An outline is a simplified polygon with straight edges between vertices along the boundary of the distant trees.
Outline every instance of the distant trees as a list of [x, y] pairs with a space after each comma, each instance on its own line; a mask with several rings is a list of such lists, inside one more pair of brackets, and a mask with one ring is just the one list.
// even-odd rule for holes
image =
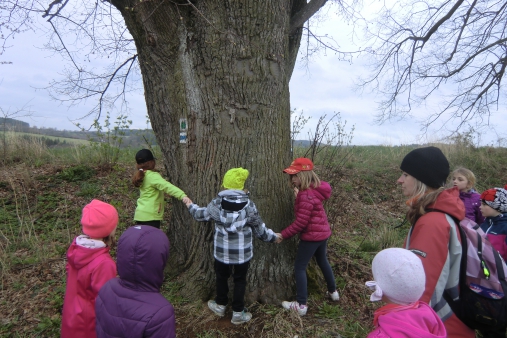
[[[184, 190], [196, 202], [204, 206], [220, 190], [223, 174], [231, 167], [244, 167], [250, 171], [248, 188], [266, 224], [278, 231], [292, 220], [292, 195], [282, 171], [292, 160], [290, 145], [290, 102], [289, 83], [298, 53], [305, 22], [326, 4], [327, 0], [197, 0], [153, 0], [69, 1], [57, 0], [43, 4], [34, 0], [3, 0], [0, 4], [0, 31], [12, 35], [31, 24], [30, 12], [40, 14], [47, 22], [52, 36], [47, 46], [62, 54], [68, 62], [65, 80], [53, 83], [53, 95], [74, 103], [96, 97], [97, 106], [90, 112], [98, 118], [106, 106], [121, 106], [128, 110], [128, 96], [141, 74], [148, 115], [159, 144], [169, 180]], [[184, 206], [179, 203], [174, 205], [168, 233], [173, 247], [170, 259], [171, 272], [178, 275], [186, 283], [180, 291], [183, 297], [207, 299], [214, 291], [211, 226], [194, 226]], [[256, 258], [251, 264], [247, 297], [251, 301], [274, 302], [292, 295], [294, 243], [289, 241], [282, 246], [256, 244]], [[113, 64], [103, 72], [89, 68], [81, 62], [97, 55], [107, 56]]]
[[466, 123], [487, 124], [490, 116], [496, 110], [504, 110], [506, 97], [505, 77], [507, 64], [507, 2], [494, 0], [470, 1], [427, 0], [423, 1], [402, 0], [385, 2], [376, 20], [369, 30], [372, 45], [368, 50], [374, 58], [374, 72], [362, 83], [371, 86], [382, 94], [384, 99], [380, 106], [380, 120], [403, 117], [411, 112], [414, 106], [424, 103], [437, 92], [445, 98], [439, 110], [429, 111], [424, 125], [428, 126], [439, 118], [442, 123], [451, 122], [456, 129]]

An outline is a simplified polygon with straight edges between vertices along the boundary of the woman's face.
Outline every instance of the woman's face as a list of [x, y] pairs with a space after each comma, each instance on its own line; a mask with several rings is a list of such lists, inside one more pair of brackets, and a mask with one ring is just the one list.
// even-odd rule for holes
[[410, 197], [411, 195], [412, 197], [415, 192], [417, 181], [414, 177], [405, 172], [403, 172], [398, 180], [397, 179], [397, 184], [401, 184], [402, 192], [405, 197]]

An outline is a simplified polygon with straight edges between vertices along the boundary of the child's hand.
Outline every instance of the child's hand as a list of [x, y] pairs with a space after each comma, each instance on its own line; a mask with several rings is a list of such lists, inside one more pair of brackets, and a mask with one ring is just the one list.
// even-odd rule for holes
[[275, 235], [277, 236], [277, 240], [276, 238], [275, 243], [277, 243], [277, 244], [282, 242], [283, 240], [283, 235], [282, 237], [281, 233], [276, 233]]
[[186, 196], [182, 199], [182, 202], [186, 205], [187, 209], [191, 204], [193, 204], [192, 200]]
[[294, 196], [297, 197], [297, 196], [299, 192], [299, 191], [298, 187], [295, 187], [293, 188], [294, 192]]

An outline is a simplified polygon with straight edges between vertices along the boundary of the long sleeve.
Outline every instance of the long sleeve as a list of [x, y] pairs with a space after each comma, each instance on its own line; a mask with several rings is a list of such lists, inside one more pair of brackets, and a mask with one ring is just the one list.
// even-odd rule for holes
[[207, 207], [200, 207], [196, 204], [191, 204], [189, 208], [189, 211], [191, 215], [195, 220], [201, 222], [208, 221], [212, 218], [209, 212]]
[[284, 229], [281, 233], [284, 239], [288, 239], [301, 232], [308, 226], [312, 213], [313, 208], [313, 204], [306, 200], [303, 201], [303, 196], [304, 192], [300, 192], [296, 199], [295, 218], [294, 222]]
[[160, 174], [156, 173], [155, 172], [153, 176], [152, 174], [152, 180], [151, 182], [154, 187], [159, 190], [164, 192], [169, 195], [178, 199], [178, 200], [182, 200], [186, 195], [182, 190], [164, 179]]

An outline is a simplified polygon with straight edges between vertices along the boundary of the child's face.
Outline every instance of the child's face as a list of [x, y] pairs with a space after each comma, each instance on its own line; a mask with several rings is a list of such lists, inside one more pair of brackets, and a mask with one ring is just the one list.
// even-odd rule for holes
[[291, 181], [294, 186], [298, 188], [301, 186], [301, 182], [299, 177], [296, 175], [291, 175]]
[[468, 179], [464, 176], [460, 174], [454, 174], [452, 178], [453, 184], [453, 186], [458, 187], [459, 190], [463, 192], [467, 191], [471, 188], [468, 185]]
[[481, 212], [484, 217], [495, 217], [499, 215], [500, 213], [500, 212], [492, 208], [488, 205], [483, 202], [481, 202], [480, 209]]
[[401, 184], [402, 192], [405, 197], [411, 197], [415, 192], [416, 187], [417, 183], [416, 179], [412, 176], [405, 172], [404, 171], [398, 180], [397, 179], [397, 184]]

